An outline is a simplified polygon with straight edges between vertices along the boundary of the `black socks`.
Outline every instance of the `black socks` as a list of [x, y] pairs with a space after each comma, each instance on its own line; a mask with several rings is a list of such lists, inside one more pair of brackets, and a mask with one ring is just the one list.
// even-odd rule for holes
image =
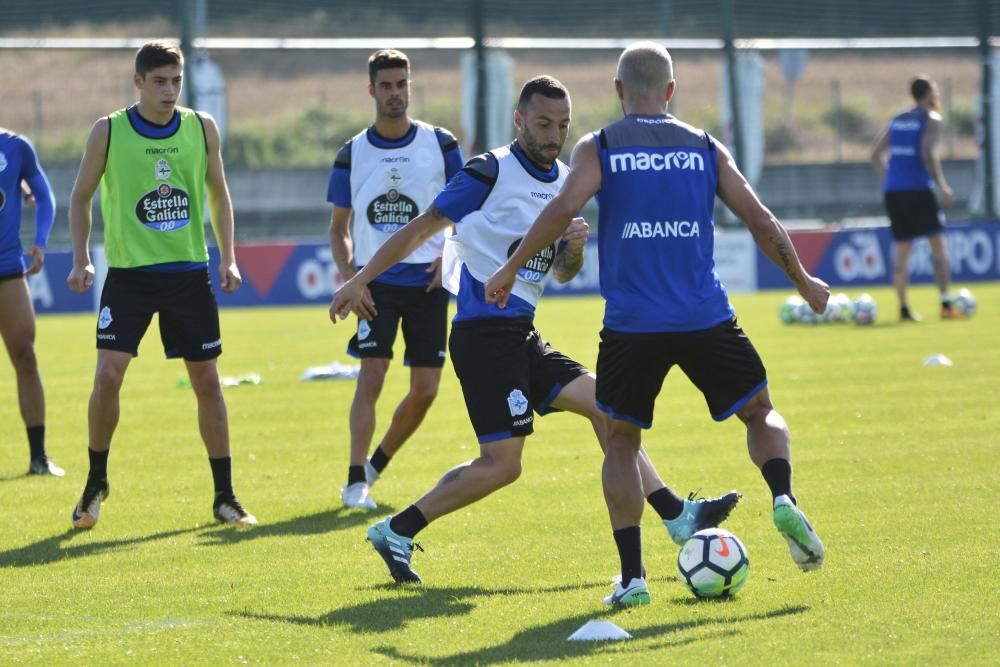
[[381, 474], [390, 461], [390, 457], [388, 457], [379, 445], [370, 457], [369, 462], [376, 472]]
[[781, 495], [787, 495], [795, 502], [795, 498], [791, 492], [791, 468], [789, 460], [778, 458], [774, 458], [765, 462], [761, 468], [761, 473], [769, 487], [774, 498], [776, 498]]
[[351, 465], [349, 467], [347, 484], [349, 485], [360, 482], [366, 482], [365, 469], [363, 465]]
[[30, 456], [32, 460], [38, 459], [45, 456], [44, 438], [45, 434], [45, 425], [39, 426], [27, 427], [26, 431], [30, 449]]
[[671, 520], [677, 518], [683, 510], [683, 505], [684, 501], [673, 493], [668, 487], [664, 487], [648, 495], [646, 500], [663, 520]]
[[641, 549], [641, 534], [639, 526], [630, 526], [613, 532], [614, 537], [620, 556], [622, 572], [621, 586], [626, 587], [632, 579], [643, 577], [643, 571]]
[[216, 497], [224, 494], [229, 495], [233, 495], [233, 491], [231, 479], [231, 456], [216, 458], [209, 458], [211, 468], [213, 477]]
[[88, 452], [90, 465], [88, 478], [97, 481], [103, 481], [107, 479], [107, 462], [110, 450], [106, 450], [102, 452], [98, 452], [88, 448]]
[[412, 539], [417, 533], [428, 525], [428, 522], [420, 510], [415, 505], [411, 505], [390, 519], [389, 528], [395, 533], [400, 536]]

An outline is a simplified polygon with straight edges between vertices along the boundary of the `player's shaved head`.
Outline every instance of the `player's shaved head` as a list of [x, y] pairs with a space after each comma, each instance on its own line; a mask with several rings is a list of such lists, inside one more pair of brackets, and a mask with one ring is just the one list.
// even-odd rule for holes
[[622, 83], [626, 96], [653, 97], [661, 96], [673, 78], [672, 58], [666, 48], [655, 42], [645, 41], [631, 44], [622, 53], [619, 60], [616, 78]]

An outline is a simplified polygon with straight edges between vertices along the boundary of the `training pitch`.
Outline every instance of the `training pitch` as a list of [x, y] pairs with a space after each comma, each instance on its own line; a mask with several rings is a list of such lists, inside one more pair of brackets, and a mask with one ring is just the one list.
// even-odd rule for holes
[[[635, 664], [993, 664], [999, 637], [996, 509], [1000, 373], [1000, 285], [972, 284], [980, 310], [970, 322], [940, 322], [932, 288], [915, 288], [911, 304], [927, 318], [923, 324], [896, 325], [894, 298], [888, 289], [870, 290], [881, 308], [877, 325], [781, 325], [776, 311], [789, 291], [733, 296], [738, 315], [768, 367], [772, 398], [791, 428], [795, 491], [828, 550], [821, 572], [799, 573], [771, 522], [770, 493], [746, 454], [745, 430], [736, 419], [714, 424], [701, 397], [677, 368], [667, 377], [645, 445], [663, 477], [677, 492], [713, 495], [737, 487], [745, 497], [724, 527], [745, 542], [751, 562], [748, 584], [733, 601], [698, 602], [678, 583], [675, 547], [650, 508], [643, 519], [643, 544], [653, 604], [631, 611], [610, 611], [599, 603], [619, 567], [600, 486], [601, 456], [588, 422], [565, 413], [539, 419], [526, 447], [523, 476], [509, 488], [433, 524], [417, 537], [424, 548], [412, 561], [427, 583], [406, 589], [392, 585], [383, 563], [364, 541], [366, 525], [415, 501], [451, 466], [475, 456], [478, 450], [454, 372], [447, 364], [440, 394], [423, 427], [393, 461], [373, 490], [378, 512], [345, 511], [339, 502], [348, 456], [347, 418], [353, 381], [302, 382], [297, 378], [309, 366], [349, 360], [343, 352], [353, 322], [330, 325], [325, 307], [223, 311], [222, 376], [260, 373], [262, 383], [226, 388], [233, 445], [235, 488], [244, 505], [261, 520], [257, 529], [238, 530], [211, 523], [212, 479], [197, 429], [194, 396], [182, 383], [183, 365], [163, 360], [155, 322], [125, 380], [121, 419], [108, 462], [112, 493], [94, 530], [74, 532], [69, 518], [87, 474], [86, 416], [95, 360], [93, 315], [40, 317], [37, 352], [46, 391], [48, 452], [68, 472], [63, 479], [26, 477], [27, 451], [9, 362], [0, 364], [0, 664], [473, 664], [631, 661]], [[543, 300], [536, 325], [558, 349], [594, 367], [602, 306], [596, 297]], [[622, 642], [566, 642], [568, 636], [592, 619], [612, 621], [635, 637]], [[396, 360], [379, 403], [377, 439], [407, 386], [408, 372]], [[924, 358], [946, 355], [954, 366], [924, 366]]]

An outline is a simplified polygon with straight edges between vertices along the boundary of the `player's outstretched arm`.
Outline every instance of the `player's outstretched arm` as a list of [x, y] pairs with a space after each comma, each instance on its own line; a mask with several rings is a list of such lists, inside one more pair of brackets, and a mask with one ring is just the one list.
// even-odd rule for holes
[[719, 180], [718, 194], [727, 207], [745, 223], [758, 245], [771, 260], [787, 274], [801, 295], [815, 312], [822, 313], [825, 309], [829, 294], [829, 288], [825, 282], [808, 274], [802, 265], [786, 231], [771, 211], [763, 205], [736, 165], [731, 155], [725, 147], [717, 143]]
[[73, 266], [67, 280], [69, 287], [76, 292], [81, 293], [92, 286], [94, 278], [94, 269], [89, 254], [89, 237], [92, 224], [91, 211], [91, 203], [105, 168], [110, 127], [108, 118], [100, 118], [92, 127], [74, 186], [71, 193], [68, 212], [70, 233], [73, 251]]
[[234, 216], [231, 198], [225, 176], [221, 152], [221, 139], [218, 127], [211, 115], [203, 112], [197, 112], [201, 118], [205, 133], [208, 163], [205, 179], [212, 227], [221, 256], [219, 269], [220, 285], [224, 292], [235, 292], [241, 285], [242, 279], [236, 263], [234, 243]]
[[433, 203], [429, 209], [391, 235], [389, 239], [379, 248], [367, 264], [335, 292], [329, 311], [331, 321], [336, 323], [338, 317], [344, 320], [352, 311], [363, 319], [370, 320], [377, 315], [367, 285], [384, 271], [401, 261], [416, 250], [437, 233], [453, 223]]
[[501, 308], [505, 307], [516, 277], [516, 272], [542, 249], [552, 244], [565, 233], [573, 218], [600, 189], [601, 177], [600, 159], [593, 134], [588, 134], [578, 142], [571, 157], [570, 172], [559, 193], [547, 204], [515, 251], [485, 284], [485, 298], [488, 303], [495, 303]]

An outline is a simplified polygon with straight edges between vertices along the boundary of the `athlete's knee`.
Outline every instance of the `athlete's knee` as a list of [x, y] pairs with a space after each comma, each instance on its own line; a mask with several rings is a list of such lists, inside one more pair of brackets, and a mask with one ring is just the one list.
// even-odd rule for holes
[[745, 424], [749, 426], [755, 423], [761, 423], [767, 421], [773, 414], [780, 418], [774, 407], [766, 390], [762, 390], [749, 401], [736, 413], [738, 418]]
[[95, 391], [102, 392], [117, 392], [120, 388], [124, 379], [124, 369], [109, 363], [99, 363], [95, 372], [94, 387]]
[[497, 467], [497, 473], [498, 481], [502, 487], [511, 484], [519, 478], [522, 472], [522, 467], [520, 458], [506, 459], [500, 462]]
[[33, 345], [29, 340], [11, 347], [9, 351], [12, 364], [16, 373], [20, 376], [25, 376], [37, 374], [37, 360]]
[[623, 453], [633, 453], [637, 455], [641, 446], [641, 430], [637, 427], [613, 419], [608, 422], [607, 429], [606, 446], [608, 452]]
[[388, 359], [384, 364], [379, 362], [383, 360], [369, 360], [367, 359], [362, 361], [361, 367], [356, 384], [356, 395], [365, 399], [372, 401], [378, 398], [384, 385], [386, 375], [388, 367]]
[[439, 385], [437, 382], [424, 381], [415, 383], [410, 387], [409, 397], [417, 406], [425, 409], [429, 408], [438, 395]]
[[498, 456], [491, 452], [482, 452], [481, 457], [489, 466], [491, 470], [494, 483], [497, 487], [505, 486], [510, 484], [517, 480], [521, 475], [522, 469], [521, 457], [513, 455], [504, 455]]
[[221, 398], [222, 394], [222, 390], [217, 370], [213, 369], [199, 372], [189, 372], [192, 388], [196, 396], [200, 400], [213, 400]]

